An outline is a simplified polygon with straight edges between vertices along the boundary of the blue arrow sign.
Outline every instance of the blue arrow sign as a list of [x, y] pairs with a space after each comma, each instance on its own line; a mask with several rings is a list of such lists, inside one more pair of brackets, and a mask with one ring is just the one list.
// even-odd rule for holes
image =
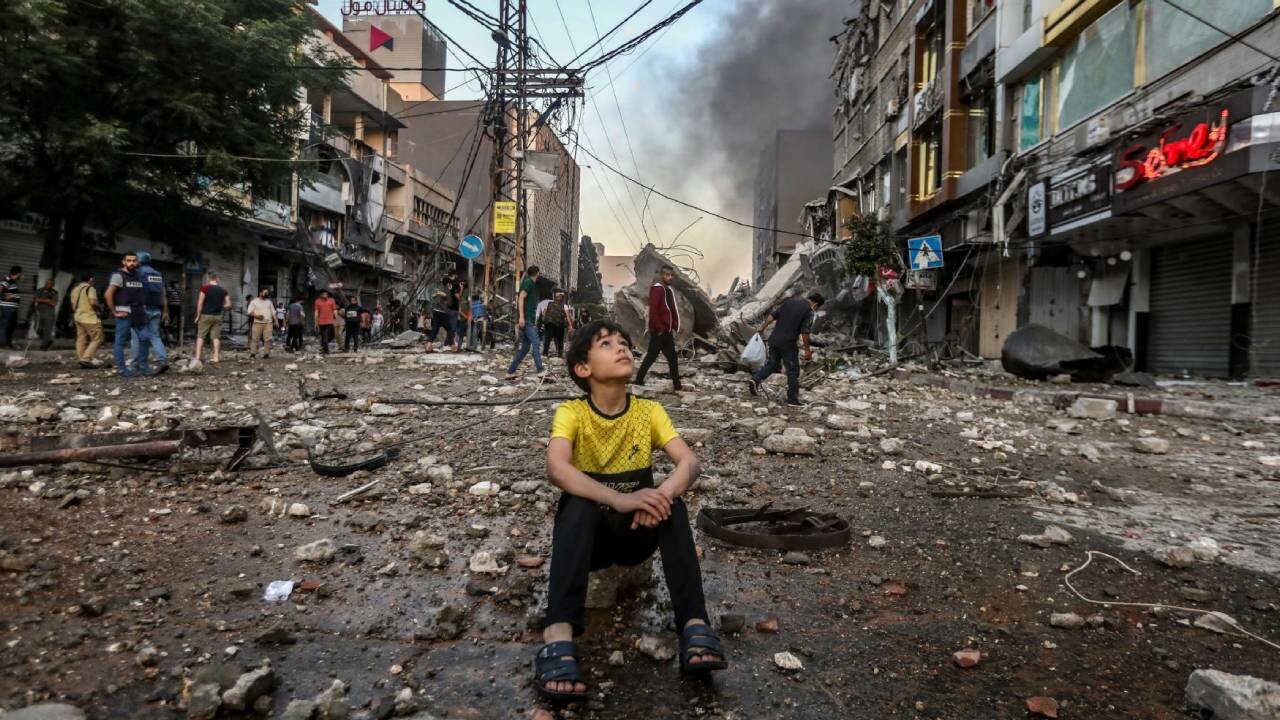
[[484, 250], [484, 242], [480, 237], [473, 235], [468, 235], [461, 241], [459, 247], [460, 253], [465, 259], [473, 260], [481, 256]]
[[923, 236], [908, 239], [908, 253], [910, 270], [922, 270], [940, 268], [944, 266], [942, 246], [940, 235]]

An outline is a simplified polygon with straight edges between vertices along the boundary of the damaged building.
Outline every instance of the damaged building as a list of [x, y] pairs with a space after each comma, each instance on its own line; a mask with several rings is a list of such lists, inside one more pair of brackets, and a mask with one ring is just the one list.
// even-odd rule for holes
[[1280, 27], [1275, 0], [1170, 3], [1072, 0], [1018, 3], [989, 0], [867, 0], [855, 3], [839, 37], [832, 78], [837, 96], [833, 126], [834, 190], [815, 211], [815, 228], [837, 238], [850, 216], [872, 214], [886, 221], [906, 256], [907, 239], [938, 235], [944, 266], [917, 270], [907, 257], [900, 328], [911, 339], [958, 354], [998, 358], [1011, 333], [1030, 324], [1041, 325], [1082, 346], [1125, 348], [1139, 371], [1214, 377], [1266, 376], [1280, 373], [1280, 298], [1264, 279], [1280, 261], [1280, 242], [1264, 229], [1280, 198], [1264, 181], [1274, 162], [1279, 109], [1272, 84], [1275, 63], [1257, 48], [1280, 47]]

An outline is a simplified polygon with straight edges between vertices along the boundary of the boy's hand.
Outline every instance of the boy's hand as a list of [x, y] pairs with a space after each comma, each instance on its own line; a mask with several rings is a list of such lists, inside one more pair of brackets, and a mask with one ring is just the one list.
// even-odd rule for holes
[[631, 525], [631, 530], [635, 530], [641, 527], [648, 528], [653, 528], [663, 522], [656, 517], [644, 511], [638, 511], [633, 514], [633, 519]]
[[630, 493], [620, 494], [612, 504], [614, 510], [621, 513], [630, 513], [643, 512], [662, 520], [667, 519], [670, 514], [671, 500], [665, 493], [653, 488], [646, 488]]

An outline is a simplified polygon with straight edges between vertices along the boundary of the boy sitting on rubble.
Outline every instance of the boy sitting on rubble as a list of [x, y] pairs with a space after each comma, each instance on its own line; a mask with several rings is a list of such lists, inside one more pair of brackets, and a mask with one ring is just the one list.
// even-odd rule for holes
[[[697, 457], [678, 435], [664, 408], [656, 401], [634, 397], [626, 391], [635, 365], [629, 336], [617, 324], [595, 320], [573, 334], [565, 359], [571, 378], [588, 396], [562, 404], [555, 414], [548, 452], [549, 481], [564, 491], [559, 502], [553, 532], [548, 608], [544, 629], [544, 644], [535, 657], [535, 681], [538, 692], [551, 700], [585, 700], [588, 692], [578, 665], [579, 651], [572, 638], [582, 632], [589, 572], [614, 565], [639, 565], [659, 549], [680, 637], [680, 667], [689, 674], [727, 668], [725, 652], [708, 624], [699, 566], [686, 507], [680, 498], [700, 472]], [[653, 487], [652, 450], [662, 448], [677, 466], [660, 486]]]

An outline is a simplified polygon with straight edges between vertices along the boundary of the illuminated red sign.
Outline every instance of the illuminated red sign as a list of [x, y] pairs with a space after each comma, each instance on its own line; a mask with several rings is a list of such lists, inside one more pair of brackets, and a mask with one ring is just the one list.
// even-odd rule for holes
[[1218, 157], [1226, 147], [1229, 111], [1222, 109], [1216, 123], [1203, 122], [1196, 124], [1186, 137], [1169, 141], [1169, 137], [1181, 129], [1181, 125], [1175, 126], [1162, 133], [1158, 139], [1158, 146], [1150, 149], [1141, 144], [1131, 146], [1120, 154], [1115, 175], [1115, 190], [1128, 190], [1146, 181], [1155, 180], [1180, 170], [1206, 165]]

